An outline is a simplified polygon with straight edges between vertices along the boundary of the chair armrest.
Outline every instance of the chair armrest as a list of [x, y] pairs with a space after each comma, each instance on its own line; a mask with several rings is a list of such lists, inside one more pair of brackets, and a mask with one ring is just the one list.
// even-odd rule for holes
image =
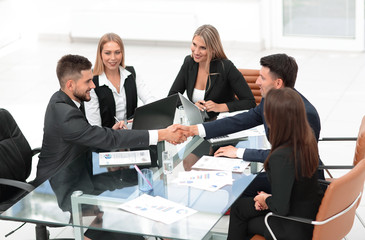
[[272, 214], [268, 216], [271, 217], [269, 216], [281, 218], [289, 220], [291, 220], [304, 223], [308, 224], [312, 224], [312, 219], [303, 218], [294, 216], [284, 216], [272, 213]]
[[285, 219], [295, 221], [304, 223], [309, 224], [313, 224], [313, 220], [305, 218], [298, 217], [292, 216], [283, 216], [270, 212], [266, 214], [264, 221], [267, 228], [273, 239], [276, 240], [277, 238], [276, 239], [275, 235], [270, 227], [270, 226], [268, 222], [268, 218], [271, 217], [276, 217]]
[[41, 148], [40, 147], [32, 149], [32, 156], [33, 156], [41, 152]]
[[317, 140], [322, 141], [356, 141], [357, 139], [357, 137], [323, 137], [325, 138], [320, 138]]
[[322, 165], [318, 166], [319, 171], [320, 170], [331, 169], [351, 169], [355, 166], [351, 165]]
[[30, 192], [34, 190], [34, 186], [30, 184], [23, 182], [15, 180], [0, 178], [0, 184], [10, 186], [16, 187], [24, 190], [28, 192]]

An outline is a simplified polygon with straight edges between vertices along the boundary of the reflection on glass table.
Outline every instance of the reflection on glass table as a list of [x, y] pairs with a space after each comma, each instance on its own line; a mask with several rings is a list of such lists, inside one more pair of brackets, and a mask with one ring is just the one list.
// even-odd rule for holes
[[[192, 215], [171, 224], [164, 224], [122, 210], [118, 207], [123, 203], [136, 198], [146, 192], [141, 192], [138, 188], [136, 170], [127, 168], [110, 172], [106, 171], [96, 171], [95, 160], [93, 168], [91, 163], [78, 163], [63, 170], [58, 175], [41, 185], [11, 208], [2, 214], [1, 218], [31, 222], [39, 222], [47, 224], [57, 224], [75, 226], [75, 239], [82, 239], [84, 229], [78, 227], [107, 231], [175, 239], [209, 239], [209, 233], [212, 228], [251, 182], [255, 178], [255, 174], [250, 174], [250, 169], [240, 174], [236, 173], [232, 174], [234, 180], [232, 185], [227, 185], [215, 192], [206, 191], [192, 187], [180, 185], [174, 181], [180, 171], [189, 171], [192, 165], [203, 155], [212, 155], [213, 153], [210, 143], [199, 137], [195, 136], [182, 146], [173, 157], [174, 168], [171, 174], [164, 174], [162, 168], [154, 168], [153, 183], [153, 190], [146, 193], [152, 196], [159, 196], [198, 211]], [[71, 181], [65, 181], [65, 176], [71, 171], [79, 172], [79, 178]], [[260, 147], [261, 141], [253, 136], [246, 143], [253, 147]], [[97, 158], [98, 154], [93, 154], [93, 159]]]

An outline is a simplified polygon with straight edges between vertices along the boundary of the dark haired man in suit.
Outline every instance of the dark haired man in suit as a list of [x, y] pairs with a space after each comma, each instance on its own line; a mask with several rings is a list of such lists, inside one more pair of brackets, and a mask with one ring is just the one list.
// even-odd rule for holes
[[92, 64], [87, 58], [76, 55], [66, 55], [59, 60], [56, 70], [61, 89], [52, 96], [46, 110], [44, 125], [44, 131], [42, 147], [37, 168], [37, 176], [34, 184], [38, 185], [48, 179], [73, 161], [83, 161], [87, 160], [91, 148], [110, 149], [137, 147], [146, 147], [150, 145], [155, 145], [159, 141], [165, 140], [174, 143], [180, 143], [186, 140], [187, 134], [180, 130], [176, 130], [173, 126], [165, 129], [157, 130], [121, 130], [125, 128], [124, 122], [118, 122], [111, 128], [92, 126], [88, 123], [83, 111], [83, 101], [90, 101], [90, 92], [95, 86], [92, 80], [93, 76], [91, 68]]

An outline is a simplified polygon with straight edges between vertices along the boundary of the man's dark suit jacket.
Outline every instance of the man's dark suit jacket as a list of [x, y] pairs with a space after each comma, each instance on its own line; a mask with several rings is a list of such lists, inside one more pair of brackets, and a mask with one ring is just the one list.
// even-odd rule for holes
[[115, 130], [108, 128], [92, 126], [88, 123], [83, 113], [79, 110], [75, 104], [61, 89], [52, 96], [46, 110], [44, 125], [44, 131], [42, 147], [37, 168], [37, 176], [34, 184], [38, 185], [48, 179], [61, 169], [68, 165], [73, 161], [91, 161], [91, 159], [87, 159], [90, 155], [90, 148], [111, 149], [137, 147], [145, 147], [149, 145], [149, 135], [148, 131], [142, 130]]
[[[210, 66], [210, 83], [208, 79], [206, 86], [206, 91], [204, 99], [206, 101], [211, 100], [217, 103], [226, 103], [230, 112], [234, 111], [250, 109], [256, 106], [254, 97], [248, 85], [243, 76], [229, 59], [216, 59], [211, 61]], [[192, 97], [198, 73], [199, 64], [195, 62], [191, 56], [187, 56], [169, 92], [169, 96], [179, 92], [182, 94], [187, 90], [187, 95], [190, 101], [192, 101]], [[217, 113], [210, 112], [208, 114], [210, 118], [215, 117]], [[237, 96], [238, 100], [234, 97]]]
[[[268, 129], [266, 122], [264, 118], [264, 97], [258, 106], [246, 112], [233, 116], [210, 122], [203, 123], [206, 133], [206, 139], [212, 138], [225, 135], [258, 126], [259, 125], [264, 124], [264, 126], [267, 138], [268, 138], [269, 134]], [[314, 132], [315, 136], [318, 142], [321, 128], [320, 119], [318, 113], [314, 106], [301, 94], [298, 92], [302, 98], [305, 106], [308, 121]], [[246, 149], [244, 153], [243, 159], [248, 161], [259, 162], [264, 162], [269, 154], [269, 150], [250, 149]]]

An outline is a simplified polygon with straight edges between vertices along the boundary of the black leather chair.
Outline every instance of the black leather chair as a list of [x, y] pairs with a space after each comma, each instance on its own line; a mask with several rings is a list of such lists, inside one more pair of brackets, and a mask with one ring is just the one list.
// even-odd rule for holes
[[36, 154], [40, 152], [40, 148], [34, 149], [32, 150], [29, 144], [25, 138], [11, 114], [6, 109], [0, 109], [0, 166], [1, 164], [0, 173], [0, 212], [3, 212], [28, 192], [32, 191], [35, 188], [30, 184], [25, 181], [29, 176], [31, 172], [32, 162], [32, 157]]
[[[32, 149], [11, 114], [7, 110], [0, 108], [0, 185], [0, 213], [5, 211], [28, 193], [34, 189], [34, 186], [26, 181], [31, 172], [32, 164], [32, 159], [34, 155], [40, 152], [41, 148]], [[44, 240], [48, 239], [49, 235], [45, 225], [36, 224], [36, 240]]]

